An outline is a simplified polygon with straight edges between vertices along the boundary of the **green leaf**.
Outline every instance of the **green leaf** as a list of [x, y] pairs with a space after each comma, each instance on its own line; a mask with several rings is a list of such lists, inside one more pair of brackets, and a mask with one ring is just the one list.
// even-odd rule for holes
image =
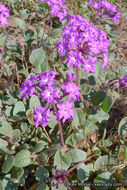
[[40, 99], [37, 97], [39, 96], [34, 95], [30, 98], [30, 102], [29, 106], [31, 111], [33, 111], [33, 107], [39, 108], [38, 107], [40, 104], [41, 106]]
[[13, 107], [14, 106], [8, 106], [5, 111], [5, 115], [8, 117], [10, 117], [12, 113]]
[[[67, 187], [62, 183], [60, 183], [59, 186], [59, 190], [67, 190]], [[57, 190], [56, 187], [54, 187], [52, 186], [51, 190]], [[56, 183], [55, 179], [53, 182]]]
[[127, 76], [127, 66], [119, 66], [117, 70], [118, 76], [119, 78], [123, 78], [126, 74]]
[[19, 113], [23, 113], [21, 114], [25, 113], [25, 107], [23, 102], [22, 101], [18, 101], [20, 102], [17, 102], [13, 110], [13, 116], [17, 115]]
[[100, 110], [97, 110], [97, 119], [99, 123], [100, 123], [105, 120], [108, 120], [109, 118], [109, 114], [104, 112], [102, 109], [98, 109]]
[[113, 71], [109, 71], [106, 75], [106, 80], [112, 80], [116, 78], [116, 73]]
[[33, 40], [34, 36], [34, 31], [30, 29], [26, 31], [24, 37], [24, 39], [26, 42], [30, 40]]
[[88, 95], [89, 94], [91, 89], [89, 85], [88, 84], [84, 84], [82, 85], [81, 86], [81, 94], [84, 95]]
[[18, 129], [14, 129], [13, 132], [12, 137], [14, 138], [13, 143], [18, 142], [19, 142], [20, 138], [21, 140], [20, 134], [20, 130]]
[[44, 142], [46, 141], [41, 141], [37, 143], [34, 147], [32, 151], [33, 152], [39, 152], [46, 147], [43, 147], [48, 144]]
[[86, 121], [86, 119], [85, 115], [81, 109], [76, 108], [76, 111], [78, 116], [79, 124], [82, 126], [84, 126]]
[[8, 146], [8, 142], [7, 141], [0, 138], [0, 148], [4, 148]]
[[114, 156], [113, 156], [103, 155], [105, 156], [101, 156], [95, 161], [94, 166], [95, 170], [98, 171], [98, 170], [105, 171], [113, 172], [115, 170], [115, 166], [117, 166], [118, 162], [118, 157]]
[[3, 181], [4, 190], [18, 190], [18, 186], [11, 181], [11, 176], [12, 175], [8, 174], [4, 176]]
[[111, 26], [108, 24], [105, 25], [106, 31], [109, 35], [111, 31]]
[[0, 190], [4, 190], [3, 184], [1, 180], [0, 183]]
[[39, 65], [41, 65], [43, 62], [45, 57], [44, 50], [41, 48], [36, 48], [38, 49], [34, 49], [31, 53], [29, 59], [30, 63], [34, 65], [34, 66]]
[[110, 54], [109, 52], [108, 59], [109, 63], [113, 61], [115, 58], [115, 53], [111, 52]]
[[99, 148], [98, 147], [94, 147], [92, 150], [94, 155], [101, 155], [101, 152]]
[[1, 121], [0, 122], [0, 134], [4, 135], [8, 137], [11, 137], [12, 135], [12, 131], [13, 131], [11, 126], [7, 121], [3, 120]]
[[0, 34], [0, 46], [4, 46], [5, 43], [7, 38], [6, 37], [4, 34]]
[[19, 28], [24, 30], [25, 28], [25, 24], [24, 20], [23, 20], [19, 18], [15, 18], [15, 22]]
[[27, 19], [29, 17], [30, 13], [28, 9], [23, 9], [23, 11], [22, 9], [20, 13], [22, 18]]
[[[111, 188], [114, 181], [114, 178], [112, 174], [113, 173], [107, 172], [103, 172], [99, 174], [98, 174], [94, 181], [94, 183], [99, 184], [97, 183], [101, 184], [103, 185], [103, 186], [103, 190], [105, 190], [109, 189], [109, 188], [111, 184]], [[96, 189], [98, 190], [102, 190], [102, 186], [100, 186], [100, 187], [96, 185]], [[109, 185], [104, 185], [103, 184], [107, 184]]]
[[89, 177], [89, 171], [88, 167], [84, 164], [81, 164], [81, 165], [77, 167], [77, 176], [81, 183], [82, 182], [84, 181], [82, 180], [87, 180]]
[[101, 90], [99, 91], [94, 93], [91, 97], [91, 102], [96, 106], [97, 106], [105, 99], [106, 95], [105, 91]]
[[54, 115], [52, 111], [50, 113], [52, 117], [51, 121], [53, 122], [49, 122], [48, 125], [49, 127], [54, 128], [58, 122], [56, 120], [56, 115]]
[[94, 76], [96, 79], [100, 79], [100, 82], [105, 82], [106, 70], [105, 71], [102, 67], [102, 64], [101, 63], [97, 63], [96, 66], [96, 74], [95, 72]]
[[70, 154], [66, 152], [61, 151], [63, 150], [58, 150], [55, 155], [54, 158], [54, 166], [57, 165], [58, 165], [58, 167], [62, 170], [66, 171], [70, 166], [71, 164], [71, 160], [72, 162]]
[[98, 127], [92, 122], [88, 120], [87, 119], [84, 127], [85, 131], [84, 130], [84, 135], [88, 135], [90, 133], [98, 130]]
[[47, 177], [49, 177], [49, 174], [47, 169], [42, 166], [39, 166], [36, 170], [35, 174], [36, 180], [42, 183], [44, 182]]
[[108, 112], [112, 106], [113, 105], [113, 101], [112, 97], [107, 95], [103, 101], [102, 104], [101, 109], [102, 107], [103, 111]]
[[31, 153], [27, 150], [21, 150], [20, 152], [16, 154], [15, 158], [15, 162], [14, 166], [16, 167], [20, 167], [19, 168], [28, 166], [31, 162], [31, 157], [30, 159]]
[[[19, 182], [21, 185], [22, 187], [25, 183], [26, 181], [26, 177], [27, 178], [29, 174], [29, 170], [25, 168], [23, 175], [20, 177]], [[20, 169], [21, 169], [21, 168], [20, 167]]]
[[5, 95], [3, 99], [3, 102], [8, 105], [13, 105], [15, 101], [14, 97], [10, 95]]
[[42, 162], [46, 162], [48, 159], [47, 155], [45, 153], [41, 152], [40, 155], [40, 161]]
[[127, 143], [127, 117], [126, 117], [122, 119], [119, 124], [118, 129], [118, 135], [120, 136], [120, 140], [122, 144]]
[[86, 159], [86, 152], [83, 151], [79, 149], [74, 149], [72, 150], [71, 150], [67, 153], [69, 153], [72, 160], [71, 164], [72, 163], [81, 162], [81, 161]]
[[46, 72], [50, 70], [50, 68], [48, 64], [48, 60], [46, 56], [45, 55], [44, 60], [41, 64], [40, 66], [41, 70], [41, 74], [42, 73]]
[[110, 147], [112, 145], [112, 141], [108, 140], [110, 139], [106, 139], [102, 141], [104, 142], [103, 143], [102, 146], [106, 147]]
[[96, 80], [94, 76], [92, 75], [88, 77], [88, 79], [89, 85], [93, 85], [91, 86], [96, 85]]
[[37, 188], [37, 190], [49, 190], [49, 187], [45, 184], [47, 183], [41, 183]]
[[2, 172], [4, 173], [8, 173], [14, 165], [15, 161], [15, 160], [14, 156], [10, 155], [8, 157], [4, 162], [2, 168]]
[[22, 168], [17, 167], [13, 167], [11, 171], [11, 174], [12, 180], [14, 183], [18, 183], [20, 178], [22, 177], [24, 173], [24, 169]]

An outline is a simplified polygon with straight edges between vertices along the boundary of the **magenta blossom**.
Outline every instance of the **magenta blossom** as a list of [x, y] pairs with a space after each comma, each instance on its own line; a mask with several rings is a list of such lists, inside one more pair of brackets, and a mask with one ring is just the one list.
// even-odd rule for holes
[[9, 14], [10, 10], [4, 5], [6, 4], [0, 4], [0, 22], [3, 28], [4, 27], [7, 25], [8, 27], [9, 23], [7, 19], [8, 17], [9, 19]]
[[64, 3], [67, 1], [65, 0], [41, 0], [42, 3], [46, 2], [51, 9], [50, 8], [50, 13], [51, 15], [59, 18], [61, 22], [62, 21], [65, 19], [66, 19], [67, 15], [67, 11], [64, 5]]
[[57, 99], [59, 99], [60, 98], [59, 93], [60, 93], [60, 89], [58, 90], [57, 91], [55, 86], [48, 86], [50, 87], [46, 87], [44, 91], [41, 93], [40, 97], [42, 97], [42, 102], [46, 101], [50, 104], [55, 103], [57, 103]]
[[65, 62], [68, 66], [69, 68], [71, 67], [76, 68], [76, 67], [80, 68], [81, 67], [83, 68], [83, 72], [92, 73], [90, 72], [95, 73], [96, 69], [96, 65], [98, 61], [102, 63], [104, 69], [107, 65], [108, 64], [107, 55], [108, 47], [110, 43], [105, 32], [98, 29], [97, 29], [95, 25], [91, 25], [88, 20], [84, 18], [79, 15], [70, 15], [67, 20], [68, 24], [62, 28], [62, 37], [57, 45], [58, 49], [56, 49], [60, 52], [60, 56], [65, 56], [66, 58]]
[[93, 7], [93, 8], [97, 10], [96, 13], [100, 18], [108, 20], [113, 20], [114, 23], [117, 23], [120, 18], [120, 14], [117, 10], [114, 5], [113, 5], [109, 2], [106, 0], [102, 0], [94, 1], [92, 0], [88, 2], [87, 5], [89, 5]]
[[[62, 172], [58, 166], [57, 165], [55, 166], [56, 172], [49, 178], [47, 178], [48, 183], [49, 182], [53, 180], [56, 182], [52, 182], [52, 186], [56, 188], [57, 189], [59, 189], [59, 185], [62, 184], [66, 184], [67, 183], [67, 179], [68, 173], [66, 172]], [[69, 186], [65, 186], [67, 187], [67, 190], [70, 190], [70, 187]]]
[[52, 71], [48, 71], [50, 72], [46, 72], [42, 74], [39, 74], [38, 79], [40, 80], [38, 82], [40, 87], [43, 86], [50, 86], [56, 83], [54, 83], [54, 77], [55, 79], [56, 72]]
[[21, 88], [19, 91], [23, 91], [23, 92], [20, 96], [20, 98], [24, 98], [24, 96], [27, 100], [28, 99], [30, 95], [31, 98], [31, 95], [32, 97], [35, 92], [35, 87], [34, 86], [35, 84], [34, 79], [35, 81], [35, 76], [31, 75], [29, 79], [22, 83]]
[[45, 107], [39, 106], [38, 109], [35, 107], [34, 108], [34, 117], [35, 115], [34, 120], [36, 129], [41, 123], [43, 127], [46, 127], [47, 126], [49, 121], [47, 120], [52, 118], [51, 114], [50, 116], [50, 109], [47, 109], [45, 105]]
[[119, 79], [119, 83], [123, 85], [123, 87], [127, 87], [127, 75], [125, 75], [120, 81]]
[[80, 93], [80, 87], [79, 87], [73, 83], [71, 82], [66, 82], [63, 86], [62, 84], [62, 88], [61, 86], [62, 90], [64, 90], [64, 92], [69, 94], [68, 99], [69, 101], [72, 97], [72, 99], [74, 102], [78, 99], [77, 98], [79, 99]]
[[56, 110], [57, 114], [57, 120], [63, 119], [62, 120], [63, 124], [67, 119], [71, 119], [75, 116], [74, 113], [74, 108], [72, 108], [73, 104], [72, 102], [67, 101], [65, 102], [61, 101], [59, 105], [58, 103], [57, 106], [59, 109], [57, 112]]
[[68, 74], [68, 82], [65, 82], [64, 86], [63, 84], [61, 88], [63, 90], [65, 90], [63, 91], [67, 94], [69, 94], [68, 99], [69, 101], [72, 97], [72, 99], [74, 102], [78, 99], [77, 98], [79, 99], [80, 93], [80, 87], [79, 87], [72, 82], [73, 79], [74, 81], [75, 75], [72, 74], [72, 71], [69, 71]]

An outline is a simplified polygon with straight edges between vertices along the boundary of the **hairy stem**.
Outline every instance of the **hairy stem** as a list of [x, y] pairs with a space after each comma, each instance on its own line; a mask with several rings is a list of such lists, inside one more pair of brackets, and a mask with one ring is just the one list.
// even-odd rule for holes
[[93, 155], [90, 156], [84, 160], [74, 166], [67, 171], [68, 174], [78, 167], [80, 165], [83, 163], [87, 162], [88, 161], [95, 156]]
[[52, 143], [51, 139], [48, 134], [45, 127], [42, 126], [43, 129], [46, 135], [49, 142]]
[[[63, 149], [65, 149], [65, 146], [63, 136], [61, 124], [61, 123], [58, 119], [58, 126], [60, 133], [61, 144]], [[56, 111], [56, 107], [54, 103], [53, 105], [54, 111]]]

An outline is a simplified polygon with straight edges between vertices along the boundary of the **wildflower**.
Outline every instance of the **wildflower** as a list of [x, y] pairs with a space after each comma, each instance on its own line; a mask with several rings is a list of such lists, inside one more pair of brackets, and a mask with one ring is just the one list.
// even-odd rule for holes
[[79, 15], [69, 15], [67, 21], [68, 19], [68, 25], [64, 26], [62, 30], [62, 37], [57, 45], [57, 49], [60, 53], [61, 56], [66, 56], [67, 58], [65, 61], [69, 68], [71, 67], [75, 68], [77, 67], [81, 67], [85, 70], [82, 71], [84, 72], [91, 73], [89, 72], [95, 73], [96, 65], [99, 59], [103, 60], [102, 61], [103, 68], [107, 67], [108, 62], [108, 58], [107, 60], [106, 58], [108, 47], [110, 43], [105, 32], [100, 30], [96, 28], [96, 26], [90, 24], [88, 20], [84, 18]]
[[114, 5], [113, 5], [109, 2], [105, 0], [92, 1], [92, 0], [88, 2], [87, 5], [91, 6], [95, 9], [97, 9], [97, 12], [96, 12], [99, 17], [100, 15], [100, 18], [108, 20], [113, 20], [114, 23], [117, 23], [120, 18], [120, 14], [117, 10]]
[[58, 90], [54, 90], [57, 88], [53, 86], [50, 86], [46, 88], [45, 89], [41, 94], [40, 96], [42, 97], [42, 102], [46, 101], [49, 103], [47, 104], [57, 103], [57, 99], [59, 99], [60, 98], [59, 93], [60, 93], [60, 89]]
[[29, 79], [22, 83], [21, 88], [19, 91], [23, 91], [23, 94], [20, 95], [20, 98], [24, 98], [24, 96], [27, 100], [29, 96], [33, 96], [33, 95], [35, 91], [35, 86], [34, 88], [35, 83], [35, 81], [34, 83], [35, 78], [32, 74]]
[[73, 112], [74, 110], [74, 108], [72, 108], [73, 104], [72, 102], [67, 101], [65, 102], [61, 101], [59, 105], [58, 103], [57, 106], [59, 109], [57, 112], [56, 110], [57, 114], [57, 120], [64, 119], [62, 120], [63, 124], [67, 119], [70, 119], [74, 117], [75, 116]]
[[69, 101], [72, 97], [72, 99], [74, 102], [78, 99], [76, 98], [79, 98], [80, 94], [80, 87], [79, 87], [72, 82], [72, 81], [75, 77], [76, 76], [71, 74], [73, 73], [70, 71], [68, 73], [68, 80], [69, 78], [68, 82], [65, 82], [64, 86], [63, 84], [61, 88], [62, 88], [63, 91], [64, 89], [65, 93], [69, 94], [68, 99]]
[[50, 12], [51, 15], [59, 18], [60, 20], [61, 21], [65, 19], [66, 19], [67, 15], [67, 11], [64, 5], [63, 4], [67, 1], [65, 0], [58, 0], [60, 1], [56, 0], [41, 0], [42, 3], [47, 2], [48, 6], [50, 6], [51, 9]]
[[46, 127], [47, 126], [49, 121], [47, 120], [52, 118], [51, 114], [50, 116], [50, 109], [47, 109], [45, 105], [45, 107], [39, 106], [38, 109], [35, 107], [34, 108], [34, 114], [35, 118], [34, 116], [35, 127], [38, 127], [41, 123], [43, 127]]
[[[56, 172], [51, 176], [53, 177], [47, 178], [48, 183], [49, 182], [53, 180], [54, 181], [56, 182], [52, 182], [52, 186], [56, 188], [57, 189], [58, 189], [60, 184], [66, 184], [67, 180], [68, 173], [66, 172], [62, 172], [57, 165], [55, 166]], [[66, 186], [67, 188], [67, 190], [70, 190], [70, 188]]]
[[4, 5], [6, 4], [0, 4], [0, 22], [3, 28], [4, 27], [7, 25], [8, 27], [9, 23], [7, 19], [8, 17], [9, 19], [9, 14], [10, 10]]
[[125, 75], [120, 81], [119, 79], [119, 83], [123, 85], [123, 87], [127, 87], [127, 75]]
[[40, 87], [43, 86], [50, 86], [54, 84], [55, 84], [53, 80], [54, 80], [56, 73], [57, 72], [51, 71], [47, 72], [44, 73], [39, 75], [38, 78], [38, 82]]

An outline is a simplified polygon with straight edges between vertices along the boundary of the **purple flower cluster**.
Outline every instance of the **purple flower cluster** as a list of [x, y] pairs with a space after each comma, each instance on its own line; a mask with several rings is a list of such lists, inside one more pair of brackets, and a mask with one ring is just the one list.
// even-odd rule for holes
[[[54, 186], [57, 190], [59, 188], [59, 184], [65, 184], [67, 182], [67, 178], [68, 174], [67, 172], [62, 172], [56, 164], [55, 168], [56, 170], [55, 174], [51, 175], [53, 176], [49, 178], [47, 178], [48, 183], [49, 182], [53, 180], [57, 181], [55, 182], [57, 183], [53, 182], [52, 181], [52, 186]], [[67, 189], [70, 190], [69, 186]]]
[[22, 83], [21, 88], [19, 91], [23, 92], [22, 91], [24, 92], [21, 94], [20, 98], [24, 98], [25, 97], [27, 99], [29, 99], [29, 95], [31, 98], [31, 95], [32, 97], [35, 92], [35, 86], [34, 88], [35, 84], [36, 77], [32, 75], [31, 75], [29, 79]]
[[43, 127], [47, 126], [49, 121], [47, 120], [52, 118], [51, 114], [50, 116], [50, 109], [47, 109], [45, 105], [45, 107], [39, 106], [38, 110], [35, 106], [34, 108], [34, 112], [35, 118], [34, 116], [35, 127], [38, 127], [42, 122]]
[[73, 66], [73, 68], [80, 67], [82, 67], [84, 72], [87, 71], [89, 74], [90, 72], [95, 73], [96, 64], [98, 60], [102, 60], [103, 68], [107, 68], [106, 67], [108, 63], [108, 57], [107, 50], [108, 52], [108, 47], [110, 43], [105, 32], [97, 29], [96, 26], [90, 24], [88, 20], [84, 18], [79, 15], [70, 15], [72, 16], [68, 16], [68, 25], [64, 26], [62, 30], [62, 37], [59, 42], [57, 46], [61, 56], [66, 56], [66, 65], [67, 63], [69, 68]]
[[60, 1], [56, 0], [41, 0], [42, 3], [47, 2], [48, 6], [50, 6], [51, 9], [50, 12], [51, 15], [59, 18], [61, 22], [62, 21], [65, 19], [66, 19], [67, 15], [67, 11], [64, 5], [64, 2], [65, 4], [66, 0], [58, 0]]
[[8, 17], [9, 19], [9, 14], [10, 10], [4, 5], [6, 4], [0, 4], [0, 22], [3, 28], [4, 27], [7, 25], [8, 27], [9, 23], [7, 19]]
[[114, 5], [113, 5], [109, 2], [105, 0], [92, 1], [92, 0], [86, 4], [89, 5], [93, 7], [93, 8], [97, 10], [96, 13], [99, 17], [104, 19], [113, 20], [114, 23], [117, 23], [120, 18], [120, 14], [117, 10]]
[[120, 81], [119, 79], [119, 83], [123, 85], [123, 87], [127, 87], [127, 75], [125, 75]]
[[[49, 107], [50, 107], [55, 104], [57, 104], [57, 110], [54, 110], [54, 113], [57, 115], [56, 120], [61, 120], [62, 118], [63, 123], [68, 119], [70, 119], [74, 117], [74, 108], [72, 108], [73, 104], [72, 102], [68, 102], [72, 99], [74, 103], [78, 98], [79, 100], [80, 92], [80, 88], [73, 83], [72, 81], [74, 80], [75, 76], [74, 74], [73, 76], [71, 71], [68, 72], [68, 80], [65, 84], [61, 86], [61, 89], [58, 89], [54, 81], [56, 73], [57, 72], [51, 71], [40, 74], [39, 74], [35, 76], [31, 75], [26, 81], [22, 83], [20, 91], [24, 92], [20, 95], [21, 98], [25, 98], [27, 99], [35, 94], [36, 95], [40, 98], [42, 102], [48, 103], [48, 108], [40, 106], [39, 106], [38, 110], [35, 106], [34, 109], [34, 113], [35, 117], [34, 118], [35, 126], [38, 127], [42, 123], [43, 127], [47, 126], [49, 121], [47, 120], [52, 118]], [[66, 96], [68, 96], [67, 101], [63, 102], [61, 99]], [[61, 95], [60, 97], [60, 93], [64, 93]]]

